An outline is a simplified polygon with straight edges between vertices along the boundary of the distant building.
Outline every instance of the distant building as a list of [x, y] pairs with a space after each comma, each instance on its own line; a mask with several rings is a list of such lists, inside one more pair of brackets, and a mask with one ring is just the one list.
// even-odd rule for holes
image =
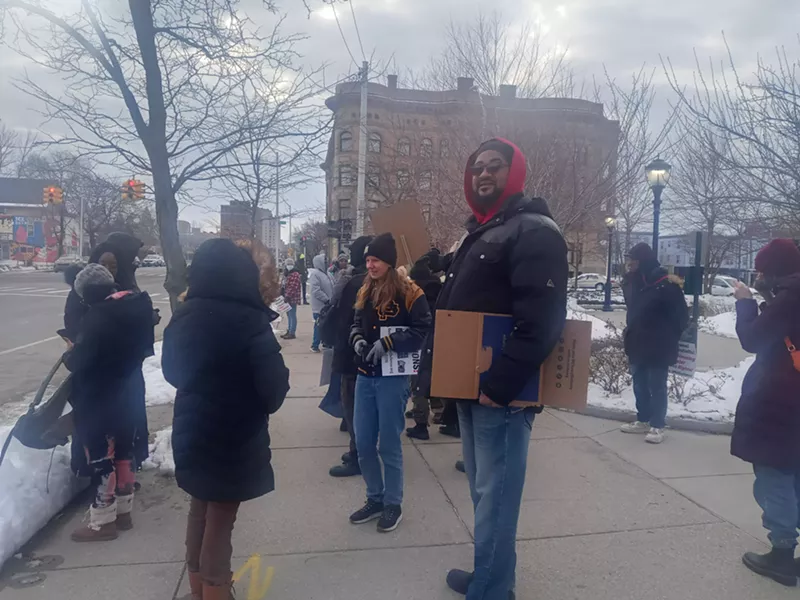
[[178, 220], [178, 231], [180, 235], [187, 235], [192, 233], [192, 224], [188, 221], [182, 220]]
[[180, 241], [182, 249], [187, 260], [191, 260], [198, 247], [207, 240], [219, 237], [217, 234], [213, 233], [202, 232], [200, 228], [194, 228], [190, 226], [190, 231], [187, 233], [180, 233]]
[[250, 203], [243, 201], [232, 201], [227, 205], [222, 205], [220, 209], [220, 236], [235, 239], [249, 239], [254, 238], [258, 239], [270, 249], [274, 250], [277, 239], [280, 235], [280, 224], [273, 216], [269, 209], [258, 207], [254, 210]]

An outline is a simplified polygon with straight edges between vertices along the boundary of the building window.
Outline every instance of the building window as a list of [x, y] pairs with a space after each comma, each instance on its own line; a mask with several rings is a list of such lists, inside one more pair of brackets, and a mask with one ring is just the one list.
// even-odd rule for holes
[[353, 137], [351, 131], [341, 131], [339, 139], [339, 150], [343, 152], [348, 152], [353, 150]]
[[380, 189], [380, 169], [379, 165], [375, 164], [369, 164], [367, 172], [367, 184], [371, 187], [376, 189]]
[[431, 208], [431, 204], [427, 204], [422, 207], [422, 209], [423, 217], [426, 223], [430, 224]]
[[348, 165], [339, 165], [339, 186], [350, 186], [354, 185], [354, 172], [352, 166]]
[[339, 199], [339, 219], [341, 220], [346, 219], [350, 219], [350, 199]]
[[411, 150], [411, 144], [409, 138], [400, 138], [397, 143], [397, 151], [400, 156], [410, 156]]
[[369, 137], [368, 144], [368, 152], [373, 153], [380, 154], [382, 146], [382, 139], [380, 134], [376, 133], [371, 133]]
[[432, 171], [425, 171], [420, 174], [419, 183], [419, 190], [430, 190], [432, 187]]
[[420, 147], [420, 155], [425, 158], [431, 158], [433, 154], [433, 143], [428, 137], [422, 140]]
[[397, 170], [397, 184], [398, 188], [405, 188], [408, 184], [410, 179], [408, 170], [404, 169]]
[[440, 158], [448, 158], [450, 155], [450, 149], [449, 140], [443, 139], [440, 143]]

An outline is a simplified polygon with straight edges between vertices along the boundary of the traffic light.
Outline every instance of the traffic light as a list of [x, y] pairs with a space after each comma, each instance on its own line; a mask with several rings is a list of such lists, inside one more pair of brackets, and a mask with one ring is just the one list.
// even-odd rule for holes
[[144, 199], [145, 189], [145, 185], [143, 182], [136, 180], [138, 181], [134, 181], [133, 189], [134, 193], [134, 197], [136, 200], [140, 200]]
[[44, 204], [49, 205], [63, 204], [63, 192], [62, 188], [55, 186], [44, 187], [43, 194], [43, 200]]
[[143, 182], [133, 179], [129, 179], [121, 187], [122, 200], [127, 201], [141, 200], [144, 198], [145, 190], [145, 185]]

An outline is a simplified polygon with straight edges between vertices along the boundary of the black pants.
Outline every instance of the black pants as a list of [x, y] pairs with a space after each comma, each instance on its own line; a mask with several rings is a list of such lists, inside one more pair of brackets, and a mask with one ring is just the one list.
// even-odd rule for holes
[[459, 425], [459, 421], [457, 407], [457, 402], [453, 400], [444, 400], [444, 408], [441, 417], [441, 425]]
[[357, 453], [354, 430], [354, 415], [355, 393], [356, 375], [352, 374], [342, 374], [340, 391], [341, 399], [344, 411], [344, 417], [350, 438], [350, 454], [355, 460], [357, 457]]

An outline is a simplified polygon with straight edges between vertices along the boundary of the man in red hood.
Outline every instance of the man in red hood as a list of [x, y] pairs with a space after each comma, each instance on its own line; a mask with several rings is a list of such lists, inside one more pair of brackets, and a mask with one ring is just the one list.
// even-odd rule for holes
[[[457, 251], [445, 257], [431, 256], [440, 260], [431, 270], [446, 270], [446, 281], [437, 301], [437, 309], [513, 315], [514, 329], [505, 342], [502, 354], [494, 359], [488, 372], [481, 377], [480, 394], [472, 401], [458, 401], [464, 461], [475, 512], [475, 554], [473, 571], [451, 570], [446, 581], [452, 589], [467, 596], [467, 600], [504, 600], [514, 597], [516, 557], [515, 540], [524, 484], [529, 441], [534, 417], [542, 409], [510, 407], [557, 344], [565, 323], [568, 272], [567, 245], [544, 200], [524, 197], [523, 190], [526, 173], [526, 158], [514, 144], [497, 137], [482, 144], [470, 158], [465, 171], [465, 197], [474, 215], [466, 223], [467, 232]], [[429, 395], [432, 355], [432, 336], [428, 336], [416, 394]]]

